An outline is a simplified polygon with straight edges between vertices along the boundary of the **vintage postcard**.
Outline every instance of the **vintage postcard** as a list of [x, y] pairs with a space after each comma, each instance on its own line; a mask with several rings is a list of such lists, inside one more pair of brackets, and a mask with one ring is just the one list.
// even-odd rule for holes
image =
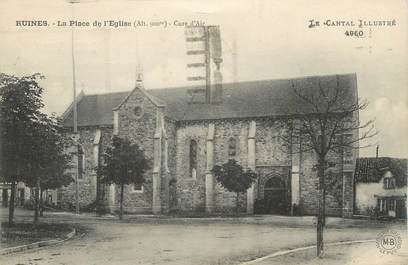
[[408, 121], [408, 9], [406, 1], [297, 1], [224, 1], [60, 0], [2, 0], [0, 4], [0, 222], [0, 264], [21, 265], [63, 264], [70, 265], [115, 264], [234, 265], [323, 264], [408, 265], [407, 201]]

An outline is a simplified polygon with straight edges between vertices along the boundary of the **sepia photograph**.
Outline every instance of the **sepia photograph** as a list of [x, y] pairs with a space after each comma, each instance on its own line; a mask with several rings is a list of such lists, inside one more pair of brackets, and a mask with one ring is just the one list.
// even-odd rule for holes
[[0, 8], [0, 265], [130, 265], [138, 264], [205, 265], [408, 265], [407, 181], [408, 175], [408, 3], [402, 0], [380, 1], [267, 0], [184, 1], [180, 0], [1, 0]]

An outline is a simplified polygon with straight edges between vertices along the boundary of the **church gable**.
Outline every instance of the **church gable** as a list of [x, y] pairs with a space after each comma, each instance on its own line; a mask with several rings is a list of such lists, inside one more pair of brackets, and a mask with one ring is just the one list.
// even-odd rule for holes
[[[155, 136], [157, 128], [161, 121], [160, 112], [160, 107], [152, 101], [142, 88], [136, 87], [132, 92], [127, 95], [117, 107], [113, 110], [117, 116], [117, 129], [115, 132], [119, 137], [129, 139], [132, 143], [136, 143], [143, 151], [148, 160], [154, 161], [157, 155], [155, 153]], [[133, 185], [128, 185], [125, 189], [125, 193], [124, 208], [130, 211], [144, 211], [151, 208], [155, 203], [155, 197], [159, 196], [157, 191], [154, 191], [154, 169], [150, 168], [145, 174], [145, 181], [142, 187], [137, 191]]]
[[154, 105], [158, 107], [164, 107], [165, 105], [165, 103], [163, 101], [147, 92], [143, 87], [141, 84], [138, 84], [127, 96], [123, 98], [123, 100], [112, 110], [117, 110], [121, 108], [132, 96], [135, 93], [147, 99]]
[[143, 89], [138, 87], [133, 90], [115, 110], [118, 112], [118, 133], [120, 137], [125, 137], [138, 144], [144, 149], [147, 156], [149, 157], [153, 157], [153, 142], [157, 121], [157, 112], [159, 111], [159, 107], [147, 96]]

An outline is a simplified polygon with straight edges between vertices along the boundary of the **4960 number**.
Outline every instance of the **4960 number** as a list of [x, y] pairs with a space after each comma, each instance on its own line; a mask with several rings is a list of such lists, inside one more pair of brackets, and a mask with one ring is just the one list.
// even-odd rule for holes
[[361, 29], [360, 31], [358, 30], [347, 30], [346, 32], [345, 30], [345, 35], [351, 37], [364, 37], [364, 33]]

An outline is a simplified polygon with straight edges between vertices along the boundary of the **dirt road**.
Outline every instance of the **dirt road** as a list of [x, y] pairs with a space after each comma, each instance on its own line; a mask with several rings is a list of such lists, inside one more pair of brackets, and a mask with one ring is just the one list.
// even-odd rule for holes
[[[312, 224], [304, 224], [304, 220], [312, 220], [293, 217], [277, 218], [278, 222], [269, 216], [270, 221], [264, 222], [252, 222], [223, 219], [219, 220], [174, 218], [153, 219], [143, 218], [121, 222], [115, 219], [77, 218], [71, 214], [66, 216], [47, 216], [45, 220], [57, 222], [75, 222], [87, 228], [87, 233], [83, 236], [67, 242], [62, 245], [44, 248], [0, 257], [0, 264], [4, 265], [9, 264], [15, 265], [20, 264], [40, 265], [45, 264], [100, 265], [107, 264], [111, 265], [138, 264], [190, 264], [194, 265], [207, 264], [235, 264], [271, 253], [283, 249], [313, 244], [315, 240], [315, 229]], [[382, 228], [375, 227], [350, 227], [346, 225], [341, 227], [334, 226], [326, 230], [325, 237], [327, 242], [374, 238]]]

